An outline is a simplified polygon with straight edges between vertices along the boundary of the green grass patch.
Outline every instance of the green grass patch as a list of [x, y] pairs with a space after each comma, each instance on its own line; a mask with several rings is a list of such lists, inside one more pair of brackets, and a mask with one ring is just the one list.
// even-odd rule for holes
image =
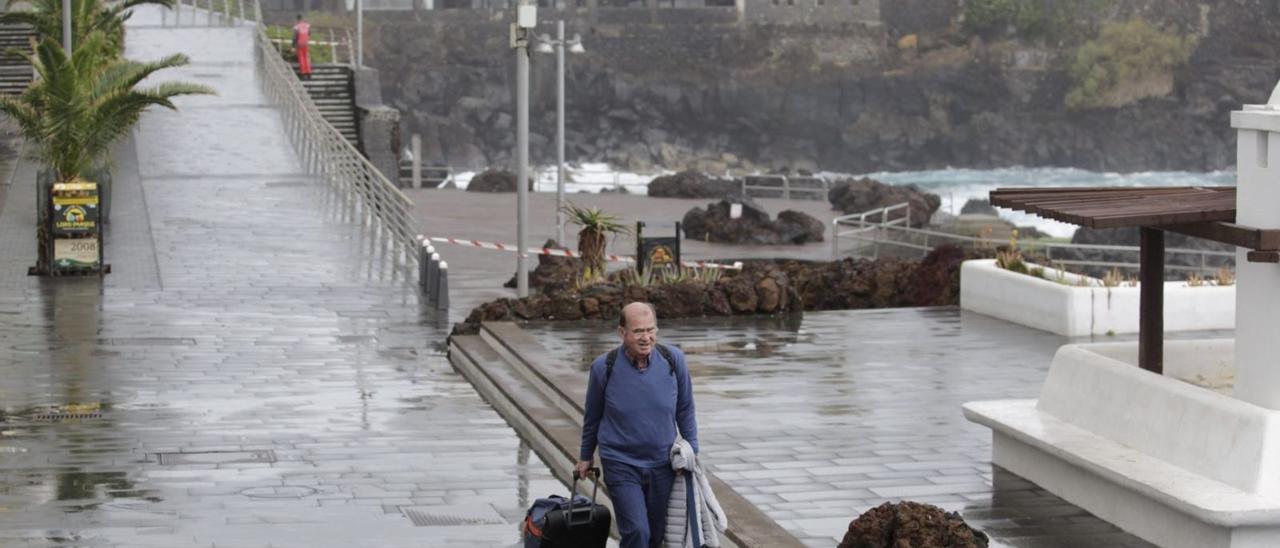
[[[266, 28], [268, 37], [272, 40], [287, 62], [297, 63], [297, 54], [291, 44], [292, 38], [292, 27], [272, 25]], [[310, 54], [312, 64], [327, 64], [334, 63], [333, 47], [326, 44], [317, 44], [317, 42], [329, 42], [329, 36], [328, 31], [313, 27], [311, 39]], [[336, 48], [339, 62], [347, 63], [348, 47], [344, 44], [339, 44]], [[333, 40], [341, 42], [345, 36], [345, 31], [340, 33], [335, 30]]]

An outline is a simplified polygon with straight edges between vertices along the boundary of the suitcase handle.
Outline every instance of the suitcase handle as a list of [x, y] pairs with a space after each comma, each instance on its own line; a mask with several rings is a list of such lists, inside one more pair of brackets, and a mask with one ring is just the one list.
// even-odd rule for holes
[[[573, 479], [570, 496], [567, 502], [566, 517], [567, 526], [572, 527], [576, 525], [586, 525], [590, 524], [596, 501], [599, 484], [600, 469], [597, 467], [590, 467], [587, 473], [594, 478], [591, 501], [592, 505], [587, 507], [577, 508], [573, 507], [573, 497], [577, 495], [577, 487], [579, 476], [576, 469], [573, 474]], [[580, 520], [575, 521], [575, 516], [581, 516]]]

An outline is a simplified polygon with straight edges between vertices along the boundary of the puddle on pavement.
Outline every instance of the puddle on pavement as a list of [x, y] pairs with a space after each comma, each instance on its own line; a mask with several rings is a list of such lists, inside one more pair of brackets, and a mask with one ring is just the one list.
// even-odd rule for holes
[[120, 499], [140, 499], [156, 502], [162, 500], [153, 491], [136, 488], [126, 472], [63, 472], [55, 474], [55, 498], [59, 501], [80, 501], [76, 504], [60, 505], [64, 512], [73, 513], [95, 509], [105, 503]]

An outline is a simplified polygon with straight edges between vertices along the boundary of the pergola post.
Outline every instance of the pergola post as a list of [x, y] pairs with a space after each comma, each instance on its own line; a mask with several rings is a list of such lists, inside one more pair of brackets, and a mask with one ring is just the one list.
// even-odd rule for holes
[[1158, 374], [1163, 373], [1163, 300], [1164, 278], [1164, 232], [1160, 229], [1143, 226], [1140, 230], [1140, 305], [1139, 328], [1139, 366], [1143, 369]]
[[[1239, 399], [1271, 410], [1280, 410], [1280, 362], [1277, 358], [1276, 344], [1280, 334], [1277, 323], [1280, 318], [1280, 270], [1275, 263], [1248, 262], [1248, 250], [1242, 249], [1237, 252], [1235, 359], [1236, 371], [1233, 393]], [[1269, 107], [1248, 107], [1232, 114], [1232, 125], [1237, 131], [1237, 223], [1261, 230], [1280, 229], [1280, 131], [1280, 94], [1273, 92]]]

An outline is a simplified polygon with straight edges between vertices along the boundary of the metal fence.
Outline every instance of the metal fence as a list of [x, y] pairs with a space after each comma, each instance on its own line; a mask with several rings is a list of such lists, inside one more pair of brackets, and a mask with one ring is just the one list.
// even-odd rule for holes
[[[907, 221], [910, 215], [909, 203], [898, 204], [862, 213], [838, 217], [833, 222], [833, 260], [841, 257], [841, 239], [846, 241], [846, 249], [858, 254], [863, 250], [870, 248], [872, 257], [878, 256], [882, 245], [917, 252], [923, 257], [936, 247], [944, 245], [956, 245], [962, 247], [992, 249], [1010, 244], [1008, 239], [975, 237], [921, 228], [912, 228]], [[1019, 241], [1018, 248], [1029, 253], [1039, 253], [1052, 263], [1065, 266], [1111, 268], [1127, 270], [1139, 270], [1140, 246], [1131, 246], [1030, 241]], [[1234, 251], [1169, 248], [1165, 250], [1167, 270], [1211, 273], [1225, 262], [1235, 261]], [[1134, 260], [1101, 260], [1079, 259], [1080, 251], [1099, 254], [1132, 256]], [[899, 210], [905, 211], [901, 217], [891, 213]]]
[[825, 178], [813, 176], [749, 175], [741, 180], [740, 187], [743, 194], [747, 196], [763, 198], [802, 199], [823, 200], [827, 198], [830, 182]]
[[[839, 259], [841, 238], [854, 241], [856, 253], [864, 244], [874, 247], [873, 256], [878, 256], [880, 242], [888, 237], [886, 230], [902, 225], [909, 226], [910, 218], [910, 203], [905, 202], [875, 209], [860, 213], [846, 215], [835, 218], [832, 223], [832, 259]], [[901, 212], [897, 217], [892, 219], [894, 212]], [[846, 230], [841, 229], [842, 225], [852, 227]]]

